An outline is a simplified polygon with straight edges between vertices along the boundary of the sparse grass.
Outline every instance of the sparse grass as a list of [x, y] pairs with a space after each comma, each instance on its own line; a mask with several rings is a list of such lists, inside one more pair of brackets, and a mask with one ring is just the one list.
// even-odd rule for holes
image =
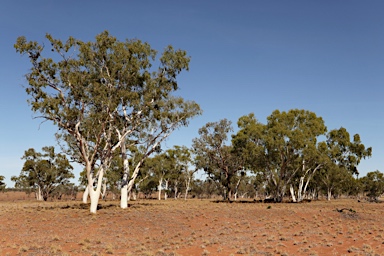
[[[71, 255], [81, 254], [86, 255], [126, 254], [137, 255], [156, 255], [161, 256], [197, 254], [228, 255], [232, 254], [257, 255], [294, 255], [298, 254], [313, 255], [331, 255], [334, 251], [337, 255], [348, 254], [348, 249], [352, 254], [378, 255], [384, 239], [382, 234], [384, 223], [380, 214], [381, 204], [365, 204], [364, 207], [358, 206], [351, 200], [324, 202], [313, 201], [309, 204], [273, 204], [269, 210], [265, 204], [240, 204], [212, 203], [208, 200], [191, 200], [186, 202], [177, 200], [158, 201], [147, 200], [132, 202], [130, 209], [122, 210], [117, 207], [118, 203], [103, 202], [107, 207], [100, 210], [96, 215], [88, 213], [88, 209], [81, 209], [78, 202], [52, 202], [42, 203], [28, 202], [23, 205], [0, 202], [0, 232], [5, 235], [0, 238], [2, 246], [1, 255], [32, 254], [38, 251], [48, 254]], [[333, 209], [355, 209], [358, 213], [357, 219], [345, 217]], [[28, 236], [22, 236], [20, 232], [23, 227]], [[6, 229], [10, 223], [14, 224], [11, 229]], [[158, 253], [162, 250], [163, 254]]]

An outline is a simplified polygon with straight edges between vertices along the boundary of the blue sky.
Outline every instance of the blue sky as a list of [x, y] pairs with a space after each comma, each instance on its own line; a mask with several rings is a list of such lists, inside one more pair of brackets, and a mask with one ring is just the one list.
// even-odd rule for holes
[[362, 175], [375, 170], [384, 171], [382, 156], [384, 155], [384, 103], [383, 99], [384, 67], [384, 2], [379, 0], [363, 1], [257, 1], [230, 1], [222, 0], [200, 1], [73, 1], [15, 1], [7, 0], [2, 2], [0, 21], [0, 72], [1, 82], [0, 105], [2, 112], [0, 127], [0, 175], [5, 175], [8, 186], [13, 186], [9, 179], [13, 175], [19, 175], [23, 163], [21, 157], [26, 149], [32, 147], [38, 150], [47, 145], [55, 145], [54, 134], [56, 130], [50, 123], [41, 123], [42, 119], [35, 119], [26, 101], [27, 96], [22, 85], [27, 85], [23, 76], [29, 69], [28, 59], [17, 54], [13, 47], [17, 37], [24, 35], [27, 39], [43, 42], [46, 32], [64, 40], [69, 36], [84, 40], [92, 40], [97, 33], [107, 30], [120, 40], [136, 38], [147, 42], [160, 52], [169, 44], [187, 51], [191, 58], [190, 71], [179, 76], [180, 95], [199, 103], [204, 111], [203, 115], [192, 120], [188, 128], [181, 129], [172, 134], [164, 147], [170, 147], [175, 144], [190, 146], [192, 139], [198, 136], [197, 130], [208, 122], [228, 118], [235, 126], [239, 117], [254, 112], [258, 120], [265, 123], [266, 117], [276, 109], [284, 111], [295, 108], [310, 110], [323, 118], [329, 130], [344, 127], [352, 134], [359, 133], [364, 144], [373, 148], [373, 157], [360, 163], [359, 170]]

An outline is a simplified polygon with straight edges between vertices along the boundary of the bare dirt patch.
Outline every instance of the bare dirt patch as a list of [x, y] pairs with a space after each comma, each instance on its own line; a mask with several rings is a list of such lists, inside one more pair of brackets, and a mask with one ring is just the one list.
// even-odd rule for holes
[[[147, 200], [131, 202], [129, 209], [121, 210], [117, 201], [101, 202], [97, 215], [88, 213], [89, 209], [79, 201], [65, 202], [37, 202], [29, 200], [14, 200], [12, 201], [0, 201], [0, 255], [175, 255], [355, 255], [381, 255], [384, 250], [384, 219], [382, 215], [384, 204], [360, 202], [354, 200], [314, 201], [304, 204], [225, 203], [217, 203], [207, 200], [169, 200], [165, 201]], [[347, 209], [340, 212], [335, 209]]]

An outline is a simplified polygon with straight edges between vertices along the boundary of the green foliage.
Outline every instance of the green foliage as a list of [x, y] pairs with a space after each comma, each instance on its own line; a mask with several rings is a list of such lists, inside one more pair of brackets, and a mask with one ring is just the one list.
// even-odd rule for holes
[[6, 185], [4, 181], [5, 177], [1, 175], [0, 176], [0, 191], [6, 190], [5, 189]]
[[210, 122], [198, 130], [200, 137], [193, 139], [193, 149], [195, 156], [195, 166], [199, 169], [203, 169], [210, 180], [217, 182], [219, 186], [222, 186], [224, 199], [230, 199], [233, 191], [233, 187], [234, 179], [239, 171], [243, 170], [243, 165], [242, 158], [237, 153], [233, 151], [233, 147], [231, 145], [227, 145], [228, 133], [234, 131], [231, 126], [231, 122], [226, 119], [224, 119], [217, 122]]
[[[171, 95], [179, 88], [177, 77], [183, 70], [188, 70], [190, 58], [184, 50], [175, 50], [171, 45], [166, 48], [160, 58], [156, 60], [157, 52], [151, 48], [149, 44], [136, 40], [119, 41], [105, 31], [95, 37], [94, 42], [86, 42], [70, 37], [64, 42], [54, 38], [49, 34], [45, 35], [51, 47], [46, 47], [36, 42], [27, 41], [25, 37], [19, 37], [14, 47], [21, 54], [27, 54], [32, 64], [30, 72], [26, 75], [29, 85], [25, 89], [30, 97], [29, 102], [32, 110], [39, 113], [42, 118], [52, 121], [59, 129], [57, 137], [60, 142], [64, 141], [63, 149], [76, 161], [84, 165], [86, 169], [88, 184], [92, 185], [95, 179], [94, 175], [100, 175], [96, 180], [101, 183], [103, 174], [110, 165], [115, 151], [124, 143], [128, 144], [127, 151], [135, 145], [140, 145], [143, 159], [155, 152], [159, 144], [173, 131], [179, 127], [188, 125], [189, 119], [202, 113], [197, 103]], [[160, 64], [156, 69], [151, 66], [156, 61]]]
[[255, 172], [263, 172], [268, 180], [268, 184], [276, 201], [281, 201], [286, 191], [287, 187], [293, 183], [294, 179], [302, 177], [308, 169], [314, 170], [318, 166], [319, 156], [317, 146], [317, 141], [318, 137], [326, 132], [326, 128], [321, 117], [317, 117], [313, 112], [302, 110], [294, 109], [287, 112], [274, 111], [267, 119], [267, 124], [263, 124], [257, 121], [253, 113], [239, 118], [238, 125], [240, 129], [237, 134], [233, 137], [233, 143], [237, 153], [244, 158], [247, 167]]
[[[289, 186], [292, 194], [294, 190], [300, 198], [309, 186], [310, 180], [322, 181], [328, 194], [340, 188], [336, 188], [344, 185], [343, 192], [350, 182], [349, 177], [353, 174], [358, 174], [357, 167], [362, 159], [371, 156], [372, 149], [364, 146], [360, 140], [360, 136], [356, 134], [351, 142], [348, 131], [344, 128], [333, 130], [326, 134], [327, 129], [322, 118], [310, 111], [294, 109], [287, 112], [275, 111], [268, 117], [266, 125], [258, 122], [253, 114], [241, 117], [238, 122], [239, 130], [232, 140], [235, 150], [244, 160], [246, 168], [258, 173], [263, 173], [266, 179], [266, 191], [271, 193], [276, 201], [281, 201]], [[322, 135], [326, 135], [326, 141], [317, 142]]]
[[345, 128], [341, 127], [340, 129], [331, 130], [326, 136], [326, 142], [322, 143], [320, 149], [321, 154], [324, 156], [324, 162], [323, 167], [317, 175], [316, 180], [322, 181], [322, 184], [328, 195], [328, 199], [330, 199], [332, 193], [340, 193], [345, 192], [355, 194], [360, 192], [356, 190], [357, 185], [353, 185], [354, 181], [352, 176], [354, 175], [358, 176], [359, 173], [357, 167], [361, 160], [371, 156], [372, 154], [372, 147], [367, 148], [363, 145], [358, 134], [355, 134], [352, 141], [350, 135]]
[[24, 189], [33, 188], [38, 194], [38, 199], [40, 195], [45, 201], [60, 187], [70, 186], [69, 179], [74, 178], [74, 176], [71, 170], [73, 169], [65, 155], [61, 154], [56, 154], [53, 147], [42, 147], [42, 153], [34, 151], [36, 150], [32, 148], [26, 150], [22, 158], [25, 160], [21, 173], [18, 177], [14, 176], [10, 179], [15, 182], [15, 187]]
[[376, 171], [367, 173], [367, 175], [366, 176], [361, 178], [361, 183], [363, 184], [364, 192], [368, 194], [365, 194], [372, 199], [377, 200], [384, 192], [384, 174], [377, 170]]

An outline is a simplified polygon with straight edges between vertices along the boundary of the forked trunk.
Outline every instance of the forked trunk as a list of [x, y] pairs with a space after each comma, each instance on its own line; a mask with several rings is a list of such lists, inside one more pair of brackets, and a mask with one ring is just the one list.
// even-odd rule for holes
[[102, 164], [101, 166], [98, 173], [98, 179], [96, 187], [96, 190], [93, 189], [93, 180], [89, 178], [88, 181], [89, 193], [91, 201], [90, 210], [91, 213], [96, 213], [97, 209], [97, 207], [101, 192], [102, 183], [104, 172], [104, 167]]

